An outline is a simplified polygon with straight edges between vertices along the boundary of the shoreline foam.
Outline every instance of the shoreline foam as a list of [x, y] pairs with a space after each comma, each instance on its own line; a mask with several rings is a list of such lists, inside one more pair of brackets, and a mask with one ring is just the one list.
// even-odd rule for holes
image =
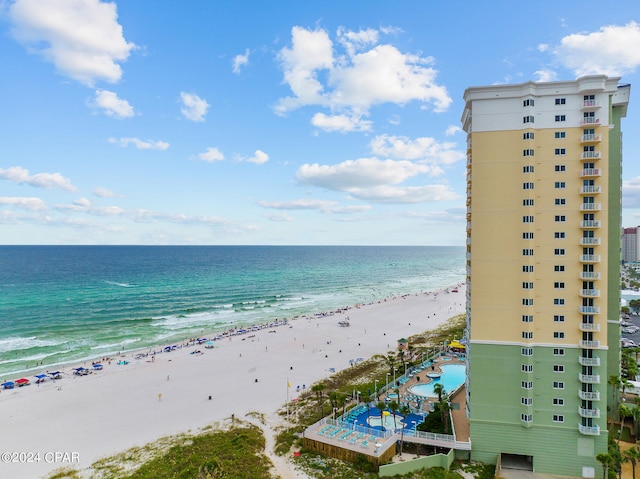
[[[297, 395], [297, 387], [308, 389], [313, 383], [350, 366], [350, 360], [396, 349], [397, 339], [435, 328], [465, 310], [465, 288], [458, 284], [459, 293], [448, 293], [453, 287], [434, 292], [399, 296], [364, 305], [340, 309], [337, 313], [289, 319], [287, 325], [257, 331], [216, 341], [214, 349], [205, 349], [203, 345], [188, 347], [150, 357], [134, 359], [137, 352], [125, 353], [128, 365], [106, 364], [104, 370], [82, 377], [68, 375], [54, 383], [50, 381], [0, 393], [4, 434], [0, 436], [0, 452], [39, 452], [42, 458], [48, 452], [68, 453], [68, 457], [79, 457], [79, 463], [43, 462], [0, 464], [0, 475], [10, 474], [14, 477], [39, 477], [63, 465], [86, 469], [98, 458], [120, 452], [135, 445], [142, 445], [164, 436], [196, 429], [231, 416], [242, 417], [249, 411], [258, 411], [272, 418], [279, 407]], [[338, 322], [348, 316], [350, 327], [340, 327]], [[203, 354], [188, 354], [200, 348]]]

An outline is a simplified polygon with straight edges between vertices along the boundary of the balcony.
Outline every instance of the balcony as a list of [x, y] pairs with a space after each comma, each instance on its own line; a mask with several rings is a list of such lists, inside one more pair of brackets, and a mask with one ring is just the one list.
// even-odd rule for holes
[[580, 276], [579, 274], [580, 279], [585, 280], [599, 280], [600, 278], [601, 273], [599, 272], [588, 271], [587, 271], [580, 272]]
[[[589, 228], [587, 229], [596, 228], [600, 228], [601, 226], [601, 221], [599, 220], [584, 220], [580, 222], [580, 227], [583, 228]], [[470, 226], [469, 224], [468, 227]]]
[[[579, 346], [584, 349], [598, 349], [600, 346], [600, 341], [588, 340], [580, 340], [579, 342]], [[593, 381], [582, 381], [585, 382], [595, 382]], [[599, 383], [599, 375], [598, 378], [597, 382]]]
[[579, 374], [579, 379], [581, 383], [590, 384], [599, 384], [600, 382], [600, 375], [591, 375]]
[[580, 261], [583, 263], [599, 263], [601, 260], [601, 255], [580, 255]]
[[581, 195], [582, 194], [597, 194], [601, 193], [602, 188], [599, 186], [591, 185], [587, 185], [589, 186], [582, 186], [580, 190]]
[[580, 176], [583, 177], [597, 177], [601, 176], [601, 169], [597, 168], [586, 168], [581, 170]]
[[600, 290], [598, 289], [580, 289], [580, 293], [579, 293], [581, 297], [600, 297]]
[[600, 211], [601, 209], [601, 203], [582, 203], [580, 206], [580, 211]]
[[598, 323], [586, 323], [582, 322], [584, 323], [579, 323], [579, 329], [580, 331], [593, 332], [599, 332], [600, 330], [600, 324]]
[[598, 426], [585, 426], [581, 424], [578, 424], [579, 431], [584, 435], [589, 435], [596, 436], [600, 435], [600, 427]]
[[600, 102], [595, 100], [583, 100], [583, 103], [581, 109], [584, 110], [594, 110], [600, 108]]
[[583, 237], [581, 238], [580, 239], [580, 245], [600, 245], [602, 240], [598, 237]]
[[[600, 359], [599, 357], [591, 358], [583, 357], [579, 357], [579, 364], [583, 366], [600, 366]], [[580, 397], [583, 399], [587, 399], [589, 398], [582, 397], [582, 394]], [[594, 394], [598, 394], [598, 400], [599, 398], [599, 392]]]
[[581, 161], [582, 160], [591, 159], [601, 159], [601, 152], [597, 151], [583, 151], [580, 156]]
[[581, 120], [581, 125], [600, 125], [600, 119], [595, 117], [583, 117]]
[[598, 391], [591, 392], [589, 391], [582, 391], [580, 389], [578, 393], [580, 398], [584, 400], [599, 401], [600, 399], [600, 392]]
[[599, 418], [600, 416], [600, 410], [596, 408], [597, 409], [589, 409], [578, 406], [578, 413], [581, 417], [588, 418]]
[[580, 309], [580, 313], [583, 314], [600, 314], [600, 307], [598, 306], [581, 306]]
[[590, 143], [601, 142], [602, 140], [602, 135], [598, 134], [583, 134], [580, 139], [581, 143]]

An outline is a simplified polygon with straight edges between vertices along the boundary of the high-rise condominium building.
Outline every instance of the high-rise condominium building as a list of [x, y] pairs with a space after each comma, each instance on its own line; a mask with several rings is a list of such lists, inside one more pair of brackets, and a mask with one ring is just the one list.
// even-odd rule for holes
[[622, 261], [634, 263], [639, 261], [639, 244], [640, 236], [638, 233], [639, 227], [631, 227], [622, 229]]
[[607, 450], [607, 413], [615, 411], [617, 398], [607, 379], [619, 373], [620, 338], [619, 313], [621, 198], [621, 118], [625, 117], [631, 86], [618, 84], [620, 79], [599, 75], [567, 81], [474, 87], [465, 90], [462, 123], [467, 136], [467, 312], [468, 353], [467, 404], [471, 430], [472, 458], [487, 462], [520, 462], [535, 471], [575, 477], [593, 477], [602, 468], [594, 456]]

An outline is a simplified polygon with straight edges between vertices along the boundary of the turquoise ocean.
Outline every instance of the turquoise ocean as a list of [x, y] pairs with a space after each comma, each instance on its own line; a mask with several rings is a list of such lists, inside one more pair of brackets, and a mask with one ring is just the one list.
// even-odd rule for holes
[[238, 325], [247, 325], [332, 310], [360, 303], [368, 303], [390, 296], [430, 291], [465, 281], [465, 251], [463, 247], [281, 246], [0, 246], [0, 377], [25, 376], [70, 363], [112, 355], [116, 352], [147, 348], [225, 330]]

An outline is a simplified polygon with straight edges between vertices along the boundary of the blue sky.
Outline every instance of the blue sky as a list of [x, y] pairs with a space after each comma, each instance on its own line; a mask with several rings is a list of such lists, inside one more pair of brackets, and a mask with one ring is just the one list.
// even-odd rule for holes
[[605, 73], [632, 84], [630, 105], [624, 121], [623, 225], [640, 225], [640, 105], [634, 94], [640, 61], [640, 2], [621, 0], [608, 7], [594, 0], [556, 2], [376, 1], [192, 1], [0, 0], [0, 244], [293, 244], [462, 245], [465, 241], [465, 135], [460, 129], [464, 90], [469, 86], [574, 79], [585, 74]]

